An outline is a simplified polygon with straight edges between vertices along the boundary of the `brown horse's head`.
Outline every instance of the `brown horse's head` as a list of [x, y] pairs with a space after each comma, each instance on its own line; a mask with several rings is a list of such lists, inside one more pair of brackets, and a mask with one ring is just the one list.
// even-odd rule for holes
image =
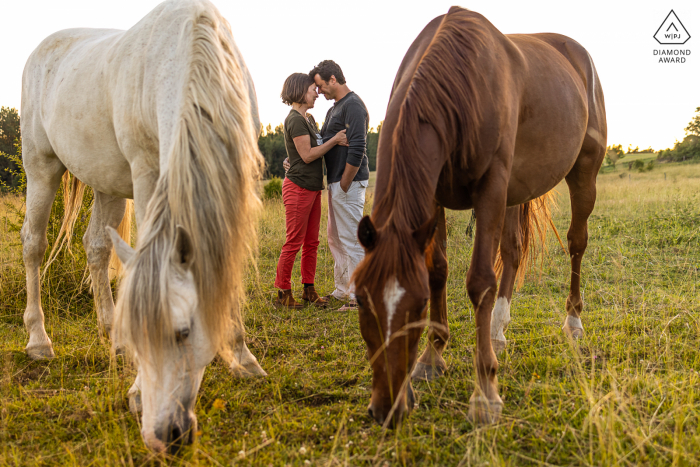
[[406, 413], [412, 409], [415, 401], [410, 379], [411, 370], [415, 364], [419, 339], [424, 328], [429, 295], [428, 272], [425, 261], [425, 251], [432, 238], [435, 228], [435, 222], [431, 221], [415, 231], [403, 231], [390, 223], [378, 231], [368, 216], [364, 217], [358, 226], [358, 237], [366, 252], [366, 256], [357, 268], [354, 275], [361, 333], [367, 345], [367, 356], [373, 369], [372, 395], [368, 410], [371, 416], [380, 424], [393, 427], [399, 424]]

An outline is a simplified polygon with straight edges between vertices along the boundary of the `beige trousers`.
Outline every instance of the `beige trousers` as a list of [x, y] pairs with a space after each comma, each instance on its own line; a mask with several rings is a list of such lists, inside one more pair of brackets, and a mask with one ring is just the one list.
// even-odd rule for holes
[[358, 225], [363, 215], [365, 200], [365, 192], [369, 181], [352, 181], [347, 193], [343, 192], [339, 182], [328, 184], [328, 243], [334, 259], [334, 271], [335, 289], [331, 295], [340, 300], [354, 299], [354, 285], [350, 280], [355, 269], [364, 256], [364, 248], [360, 245], [357, 235]]

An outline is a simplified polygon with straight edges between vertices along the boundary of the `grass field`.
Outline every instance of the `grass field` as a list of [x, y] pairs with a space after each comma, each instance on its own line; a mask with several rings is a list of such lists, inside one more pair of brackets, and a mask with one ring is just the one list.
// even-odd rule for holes
[[[284, 239], [284, 212], [280, 201], [266, 201], [260, 228], [258, 272], [248, 274], [246, 320], [250, 347], [270, 376], [264, 379], [234, 380], [218, 357], [206, 370], [196, 409], [201, 433], [180, 458], [165, 459], [171, 465], [699, 465], [700, 453], [700, 166], [658, 164], [653, 172], [628, 176], [626, 168], [600, 175], [597, 206], [589, 223], [590, 240], [582, 271], [585, 337], [574, 346], [560, 332], [568, 289], [569, 261], [552, 236], [543, 266], [530, 272], [525, 286], [514, 296], [508, 346], [499, 371], [500, 392], [505, 404], [501, 421], [493, 426], [476, 426], [467, 421], [468, 400], [474, 388], [474, 321], [464, 284], [472, 246], [464, 235], [469, 213], [448, 212], [450, 277], [447, 291], [452, 339], [445, 353], [450, 371], [439, 381], [415, 384], [419, 405], [400, 430], [383, 432], [366, 413], [372, 380], [355, 314], [309, 309], [292, 312], [272, 308], [275, 265]], [[135, 374], [128, 362], [110, 356], [109, 343], [100, 339], [91, 296], [82, 284], [84, 255], [77, 240], [74, 261], [67, 256], [49, 270], [42, 289], [46, 323], [57, 357], [49, 362], [31, 362], [22, 351], [28, 338], [21, 319], [26, 300], [19, 234], [11, 228], [14, 215], [5, 206], [0, 229], [0, 465], [139, 465], [162, 462], [146, 450], [139, 433], [139, 421], [128, 412], [126, 394]], [[325, 199], [316, 289], [326, 294], [332, 290], [332, 260], [325, 236]], [[564, 236], [570, 215], [566, 187], [562, 185], [555, 223]], [[294, 274], [296, 294], [301, 294], [298, 264]], [[6, 197], [3, 202], [21, 206], [21, 199]]]

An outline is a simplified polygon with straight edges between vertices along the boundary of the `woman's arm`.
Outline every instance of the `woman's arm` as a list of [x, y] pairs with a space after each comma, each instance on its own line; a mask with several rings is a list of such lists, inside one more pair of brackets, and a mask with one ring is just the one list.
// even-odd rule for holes
[[342, 130], [327, 142], [317, 147], [311, 148], [309, 135], [304, 135], [293, 138], [293, 141], [298, 152], [303, 161], [307, 164], [313, 162], [327, 153], [330, 149], [336, 145], [347, 146], [346, 130]]

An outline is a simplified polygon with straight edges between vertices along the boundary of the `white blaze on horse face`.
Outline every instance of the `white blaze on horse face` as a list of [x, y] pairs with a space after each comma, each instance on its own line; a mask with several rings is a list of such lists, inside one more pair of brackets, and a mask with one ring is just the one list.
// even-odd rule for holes
[[400, 285], [396, 277], [392, 277], [385, 286], [383, 297], [387, 318], [386, 345], [389, 345], [393, 317], [397, 306], [406, 291], [400, 286]]
[[506, 297], [498, 297], [492, 313], [490, 334], [491, 332], [491, 339], [497, 341], [502, 341], [505, 345], [506, 339], [504, 333], [511, 319], [510, 314], [510, 303]]

